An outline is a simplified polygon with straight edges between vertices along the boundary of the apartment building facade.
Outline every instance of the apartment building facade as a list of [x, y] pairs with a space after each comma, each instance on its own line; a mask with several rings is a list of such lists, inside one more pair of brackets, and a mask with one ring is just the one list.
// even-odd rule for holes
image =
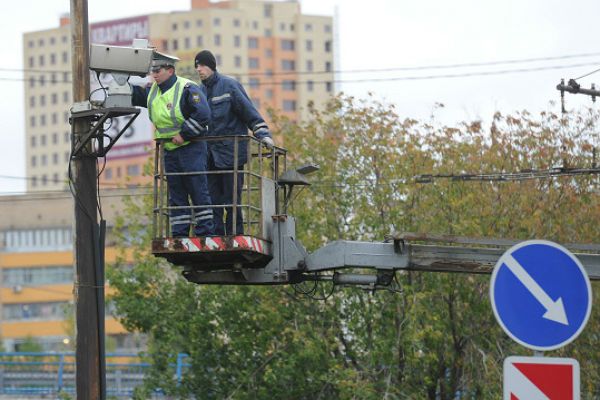
[[[250, 97], [263, 115], [268, 116], [267, 109], [276, 110], [296, 122], [307, 119], [307, 106], [310, 102], [318, 108], [325, 103], [334, 92], [334, 68], [333, 17], [302, 14], [299, 1], [271, 1], [239, 0], [212, 2], [205, 0], [191, 0], [191, 8], [187, 11], [145, 15], [91, 24], [90, 29], [90, 42], [129, 46], [134, 38], [145, 38], [160, 51], [175, 55], [181, 59], [177, 68], [179, 75], [198, 80], [193, 63], [195, 54], [202, 49], [209, 49], [215, 54], [219, 71], [234, 77], [244, 85]], [[59, 27], [41, 31], [25, 33], [23, 37], [25, 80], [26, 168], [28, 179], [27, 192], [55, 190], [63, 190], [67, 187], [70, 140], [69, 110], [72, 103], [71, 86], [71, 51], [69, 17], [61, 18]], [[141, 176], [152, 147], [152, 127], [143, 113], [109, 153], [100, 180], [104, 188], [116, 185], [136, 185], [149, 182], [149, 178]], [[114, 134], [124, 121], [116, 120], [107, 129], [107, 134]], [[97, 84], [93, 75], [92, 85]]]
[[[26, 343], [34, 343], [46, 352], [74, 349], [74, 284], [75, 278], [73, 252], [74, 200], [69, 192], [38, 193], [24, 195], [0, 196], [0, 203], [0, 283], [0, 335], [5, 351], [20, 351]], [[111, 350], [131, 350], [142, 347], [145, 343], [137, 335], [129, 333], [113, 318], [109, 306], [107, 310], [106, 327], [107, 341]], [[122, 197], [137, 194], [126, 190], [112, 190], [102, 195], [104, 214], [108, 221], [115, 221], [116, 211], [120, 209]], [[116, 261], [117, 251], [114, 246], [108, 246], [105, 253], [107, 263]]]

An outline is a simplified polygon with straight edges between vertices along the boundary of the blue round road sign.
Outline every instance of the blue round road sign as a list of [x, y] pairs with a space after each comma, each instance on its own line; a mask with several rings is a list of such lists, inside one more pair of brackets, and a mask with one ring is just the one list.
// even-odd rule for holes
[[519, 243], [506, 251], [496, 264], [491, 277], [490, 292], [493, 311], [497, 320], [506, 333], [514, 340], [525, 347], [542, 351], [557, 349], [573, 341], [582, 331], [590, 316], [592, 301], [590, 280], [579, 260], [565, 248], [555, 243], [541, 240], [532, 240]]

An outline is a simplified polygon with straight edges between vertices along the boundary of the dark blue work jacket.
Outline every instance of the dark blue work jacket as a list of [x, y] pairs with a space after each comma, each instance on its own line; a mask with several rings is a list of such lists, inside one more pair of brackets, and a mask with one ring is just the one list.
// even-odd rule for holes
[[[209, 127], [209, 136], [215, 136], [234, 135], [247, 136], [250, 129], [257, 139], [271, 136], [268, 126], [254, 106], [241, 84], [232, 78], [215, 72], [207, 79], [202, 81], [211, 111], [213, 121]], [[209, 156], [213, 158], [214, 165], [218, 169], [233, 169], [234, 141], [230, 139], [218, 141], [209, 141]], [[247, 147], [245, 141], [239, 141], [238, 154], [238, 163], [240, 167], [247, 162]]]
[[[210, 126], [211, 113], [204, 93], [199, 85], [193, 84], [184, 86], [180, 102], [180, 109], [186, 121], [183, 125], [181, 129], [180, 134], [184, 140], [189, 140], [193, 138], [207, 135], [206, 126]], [[149, 93], [151, 87], [132, 86], [133, 90], [132, 97], [132, 104], [136, 106], [147, 108], [147, 102]], [[177, 76], [174, 75], [158, 86], [163, 94], [171, 88], [177, 80]], [[187, 121], [190, 119], [198, 123]]]

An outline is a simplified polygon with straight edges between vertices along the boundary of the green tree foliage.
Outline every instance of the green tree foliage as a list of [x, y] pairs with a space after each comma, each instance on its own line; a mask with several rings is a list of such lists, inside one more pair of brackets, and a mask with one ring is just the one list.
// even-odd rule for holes
[[[140, 397], [157, 387], [178, 398], [235, 399], [452, 399], [459, 398], [496, 399], [502, 396], [502, 360], [509, 355], [526, 355], [531, 353], [513, 343], [497, 326], [489, 302], [489, 276], [407, 272], [396, 274], [402, 292], [366, 292], [352, 287], [336, 291], [324, 302], [297, 296], [289, 287], [248, 287], [200, 286], [187, 283], [177, 269], [149, 256], [149, 239], [144, 217], [150, 205], [130, 203], [120, 223], [127, 231], [119, 240], [134, 251], [134, 265], [126, 269], [124, 259], [111, 270], [110, 282], [118, 291], [113, 300], [126, 328], [150, 335], [147, 356], [154, 366]], [[363, 101], [341, 96], [332, 100], [324, 111], [311, 110], [310, 122], [298, 125], [276, 117], [275, 121], [295, 164], [310, 162], [321, 165], [312, 186], [296, 199], [289, 213], [297, 217], [297, 233], [300, 241], [311, 250], [337, 238], [381, 241], [385, 235], [402, 231], [521, 239], [542, 238], [564, 243], [575, 242], [600, 243], [600, 201], [598, 176], [590, 175], [502, 182], [441, 179], [419, 184], [413, 177], [423, 174], [475, 174], [592, 166], [597, 114], [590, 111], [564, 117], [547, 112], [534, 117], [525, 111], [510, 115], [496, 114], [488, 127], [477, 121], [449, 127], [434, 122], [400, 118], [393, 107], [371, 99]], [[599, 314], [595, 310], [585, 331], [576, 342], [551, 355], [576, 357], [582, 364], [582, 398], [600, 397], [600, 347], [598, 341]], [[190, 365], [180, 382], [176, 382], [173, 365], [179, 352], [187, 353]]]

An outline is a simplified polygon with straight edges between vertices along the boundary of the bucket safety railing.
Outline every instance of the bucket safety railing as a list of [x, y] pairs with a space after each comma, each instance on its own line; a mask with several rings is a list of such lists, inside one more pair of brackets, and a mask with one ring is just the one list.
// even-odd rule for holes
[[[194, 212], [210, 209], [216, 210], [221, 209], [224, 215], [231, 214], [232, 224], [232, 230], [225, 235], [248, 235], [260, 238], [265, 238], [265, 217], [270, 219], [271, 215], [264, 215], [267, 208], [269, 213], [278, 214], [283, 206], [283, 199], [286, 193], [278, 193], [286, 189], [278, 187], [276, 183], [281, 174], [285, 172], [287, 167], [286, 150], [276, 146], [269, 146], [254, 137], [248, 136], [232, 135], [228, 136], [210, 136], [194, 139], [194, 141], [206, 142], [207, 147], [216, 146], [232, 146], [233, 168], [225, 170], [178, 172], [165, 172], [164, 156], [165, 152], [164, 145], [165, 140], [157, 140], [155, 148], [154, 173], [153, 226], [153, 239], [159, 239], [171, 237], [169, 215], [172, 210], [189, 210], [193, 220]], [[169, 195], [167, 178], [171, 176], [204, 175], [208, 178], [222, 174], [232, 174], [232, 204], [216, 204], [213, 200], [211, 205], [169, 206]], [[238, 232], [237, 227], [239, 209], [243, 217], [243, 232]], [[266, 196], [264, 190], [275, 190], [274, 196]], [[237, 190], [238, 179], [243, 179], [243, 185], [240, 191]], [[247, 162], [241, 162], [245, 158]]]

